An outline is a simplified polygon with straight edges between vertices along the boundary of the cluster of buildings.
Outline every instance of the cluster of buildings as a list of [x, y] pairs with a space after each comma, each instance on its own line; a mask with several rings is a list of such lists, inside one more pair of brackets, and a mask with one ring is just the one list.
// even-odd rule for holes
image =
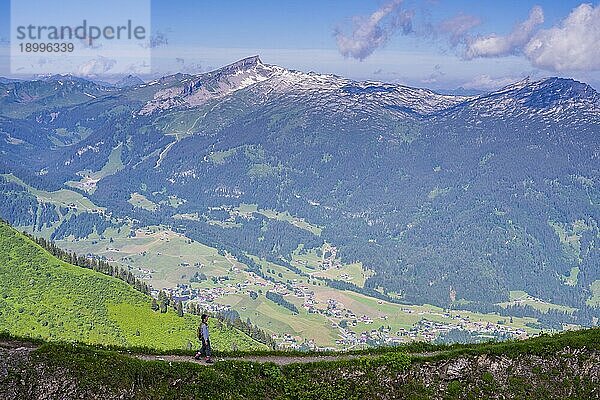
[[[228, 286], [209, 288], [194, 288], [187, 284], [179, 284], [174, 288], [163, 288], [162, 291], [169, 297], [176, 301], [180, 301], [185, 304], [191, 302], [197, 303], [205, 311], [212, 313], [217, 313], [231, 309], [231, 305], [226, 305], [215, 302], [215, 300], [230, 293]], [[159, 290], [153, 289], [151, 295], [156, 298], [158, 297]]]
[[[354, 348], [358, 346], [393, 345], [421, 340], [426, 341], [434, 341], [453, 332], [460, 331], [472, 336], [477, 336], [484, 339], [503, 338], [527, 339], [527, 332], [521, 328], [515, 328], [499, 322], [492, 322], [472, 319], [467, 315], [456, 313], [441, 313], [418, 311], [403, 306], [399, 311], [409, 314], [417, 314], [420, 318], [418, 322], [408, 329], [398, 327], [394, 330], [387, 322], [389, 317], [385, 314], [373, 315], [358, 315], [336, 299], [330, 298], [322, 305], [315, 298], [315, 293], [306, 285], [292, 283], [293, 295], [303, 299], [303, 306], [307, 312], [321, 314], [331, 322], [331, 328], [337, 328], [339, 337], [336, 341], [336, 345], [347, 348]], [[287, 347], [297, 348], [308, 344], [290, 340], [289, 336], [282, 338]], [[369, 330], [362, 330], [368, 325], [380, 326]]]
[[358, 346], [395, 345], [417, 341], [427, 341], [427, 342], [452, 340], [453, 334], [463, 333], [459, 336], [473, 339], [478, 338], [482, 340], [501, 339], [511, 338], [516, 339], [527, 339], [527, 332], [520, 328], [512, 328], [505, 325], [479, 321], [471, 321], [468, 317], [458, 316], [449, 317], [448, 322], [433, 321], [424, 318], [408, 329], [400, 328], [394, 331], [388, 326], [381, 325], [380, 328], [363, 331], [358, 333], [347, 328], [340, 327], [340, 339], [336, 340], [336, 345], [351, 348]]
[[[231, 310], [231, 306], [215, 300], [234, 294], [247, 295], [254, 299], [260, 291], [273, 291], [289, 299], [297, 298], [304, 309], [309, 313], [322, 315], [338, 333], [337, 346], [349, 349], [380, 345], [393, 345], [421, 340], [432, 341], [456, 331], [464, 332], [468, 334], [491, 338], [506, 337], [523, 339], [527, 337], [526, 331], [503, 324], [499, 320], [495, 323], [491, 322], [471, 319], [468, 314], [450, 313], [438, 313], [431, 311], [420, 311], [398, 305], [399, 311], [408, 314], [416, 314], [418, 322], [406, 329], [397, 326], [393, 328], [389, 325], [388, 316], [382, 313], [375, 315], [367, 315], [363, 313], [357, 313], [334, 298], [329, 298], [325, 301], [319, 301], [313, 289], [308, 284], [293, 280], [286, 283], [267, 280], [249, 271], [243, 281], [219, 280], [219, 286], [198, 288], [187, 284], [180, 284], [173, 288], [164, 288], [163, 291], [177, 301], [197, 303], [203, 310], [216, 313]], [[298, 349], [318, 349], [314, 341], [299, 337], [293, 333], [281, 333], [273, 335], [273, 339], [283, 348]], [[232, 265], [232, 272], [239, 274], [240, 270]], [[159, 291], [154, 290], [152, 294], [156, 297]], [[366, 329], [370, 325], [374, 326], [370, 329]]]

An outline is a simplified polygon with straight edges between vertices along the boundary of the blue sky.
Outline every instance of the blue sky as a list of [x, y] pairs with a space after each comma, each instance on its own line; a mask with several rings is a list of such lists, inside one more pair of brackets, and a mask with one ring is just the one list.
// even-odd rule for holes
[[[551, 76], [573, 77], [600, 88], [600, 56], [597, 44], [600, 40], [600, 4], [566, 0], [554, 1], [385, 0], [303, 1], [223, 1], [157, 0], [151, 2], [152, 33], [156, 39], [152, 52], [152, 72], [147, 77], [179, 72], [197, 73], [213, 69], [247, 56], [259, 54], [264, 62], [299, 70], [332, 73], [355, 79], [381, 80], [437, 89], [449, 89], [461, 86], [471, 88], [492, 89], [526, 76], [540, 77]], [[10, 36], [10, 0], [0, 0], [0, 44], [0, 76], [11, 76], [7, 41]], [[105, 78], [112, 78], [109, 69]]]

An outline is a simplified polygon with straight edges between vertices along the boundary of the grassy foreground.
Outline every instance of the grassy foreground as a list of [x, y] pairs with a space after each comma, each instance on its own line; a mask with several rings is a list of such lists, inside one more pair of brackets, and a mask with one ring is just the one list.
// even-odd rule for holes
[[[151, 310], [151, 298], [137, 291], [121, 280], [90, 270], [68, 264], [54, 257], [28, 238], [5, 223], [0, 221], [0, 330], [17, 336], [39, 338], [49, 341], [73, 341], [85, 343], [129, 347], [147, 347], [164, 350], [173, 349], [185, 349], [198, 346], [195, 337], [198, 318], [189, 314], [179, 318], [173, 310], [163, 314]], [[215, 349], [226, 350], [236, 349], [245, 350], [257, 350], [265, 347], [238, 330], [215, 324], [211, 333], [211, 340]]]
[[591, 329], [535, 338], [525, 341], [478, 345], [439, 347], [435, 354], [409, 354], [406, 349], [389, 349], [382, 354], [335, 361], [302, 363], [279, 366], [271, 362], [219, 361], [212, 367], [189, 363], [171, 363], [159, 361], [142, 361], [132, 356], [83, 345], [44, 344], [32, 353], [8, 366], [9, 373], [4, 381], [0, 378], [0, 391], [28, 392], [34, 399], [39, 379], [60, 376], [58, 385], [38, 389], [61, 394], [61, 398], [195, 399], [211, 398], [228, 399], [475, 399], [483, 398], [546, 399], [566, 398], [579, 399], [597, 398], [597, 381], [600, 375], [600, 329]]

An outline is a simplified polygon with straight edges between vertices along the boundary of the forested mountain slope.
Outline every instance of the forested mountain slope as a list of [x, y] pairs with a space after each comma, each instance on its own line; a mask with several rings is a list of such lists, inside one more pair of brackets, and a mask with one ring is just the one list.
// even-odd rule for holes
[[[476, 306], [508, 300], [510, 291], [522, 290], [540, 299], [581, 308], [596, 304], [600, 278], [599, 221], [600, 95], [590, 86], [568, 79], [525, 80], [492, 93], [472, 97], [441, 95], [428, 90], [376, 82], [357, 82], [335, 76], [295, 71], [262, 63], [256, 56], [209, 73], [194, 75], [173, 75], [145, 84], [121, 89], [81, 86], [78, 92], [95, 96], [83, 102], [73, 94], [80, 83], [63, 90], [60, 102], [47, 96], [42, 108], [37, 97], [21, 93], [46, 93], [37, 87], [55, 83], [18, 84], [20, 96], [15, 97], [16, 83], [3, 84], [0, 111], [0, 172], [14, 175], [36, 189], [52, 191], [69, 188], [107, 211], [112, 218], [131, 218], [141, 225], [166, 224], [194, 239], [239, 255], [248, 254], [290, 261], [293, 250], [318, 248], [325, 242], [335, 245], [344, 262], [358, 261], [376, 273], [367, 280], [365, 286], [391, 293], [409, 303], [429, 303], [446, 306], [455, 301]], [[49, 224], [58, 236], [86, 237], [77, 230], [78, 218], [85, 218], [92, 231], [106, 223], [101, 215], [82, 217], [39, 202], [19, 189], [10, 178], [3, 183], [1, 215], [10, 221], [31, 226]], [[290, 214], [320, 228], [318, 232], [258, 214], [249, 217], [238, 212], [243, 203]]]

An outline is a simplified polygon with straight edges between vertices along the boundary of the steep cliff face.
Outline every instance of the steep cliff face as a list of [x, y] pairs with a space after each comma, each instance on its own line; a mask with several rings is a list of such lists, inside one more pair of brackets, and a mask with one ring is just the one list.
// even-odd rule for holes
[[301, 363], [279, 366], [274, 363], [256, 363], [236, 361], [224, 361], [210, 367], [188, 363], [150, 362], [114, 353], [73, 346], [45, 345], [40, 348], [24, 347], [22, 343], [4, 343], [0, 348], [0, 399], [154, 399], [243, 398], [247, 399], [280, 398], [305, 399], [470, 399], [481, 398], [504, 399], [546, 399], [569, 398], [600, 399], [600, 352], [595, 346], [538, 351], [500, 352], [457, 354], [435, 353], [410, 357], [402, 353], [326, 362]]
[[477, 398], [516, 399], [533, 398], [537, 399], [552, 398], [600, 398], [600, 352], [567, 348], [553, 354], [545, 355], [523, 354], [514, 356], [494, 355], [464, 356], [442, 361], [426, 362], [415, 362], [403, 377], [399, 378], [396, 387], [401, 388], [402, 384], [419, 387], [419, 391], [433, 399], [454, 398]]

